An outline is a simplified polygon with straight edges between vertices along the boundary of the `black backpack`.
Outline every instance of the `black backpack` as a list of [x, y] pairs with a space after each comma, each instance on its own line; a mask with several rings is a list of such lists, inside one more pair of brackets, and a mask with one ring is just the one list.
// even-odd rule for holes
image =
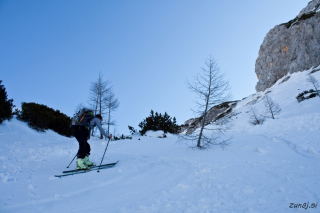
[[79, 112], [74, 114], [74, 115], [71, 120], [71, 124], [72, 126], [76, 125], [85, 126], [89, 126], [90, 122], [91, 119], [95, 117], [93, 111], [93, 110], [86, 108], [82, 108], [84, 109], [79, 110]]

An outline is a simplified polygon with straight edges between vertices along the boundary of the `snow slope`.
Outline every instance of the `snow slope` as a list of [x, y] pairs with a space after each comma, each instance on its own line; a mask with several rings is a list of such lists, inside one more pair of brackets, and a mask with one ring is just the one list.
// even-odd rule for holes
[[[211, 150], [201, 151], [188, 148], [185, 144], [177, 144], [177, 136], [169, 134], [167, 138], [157, 138], [163, 132], [148, 132], [146, 136], [133, 136], [132, 140], [110, 142], [104, 163], [121, 160], [115, 167], [103, 170], [99, 173], [95, 171], [61, 178], [54, 177], [55, 174], [61, 174], [77, 152], [78, 144], [74, 138], [66, 138], [51, 131], [40, 133], [31, 129], [25, 124], [15, 119], [0, 125], [0, 213], [69, 212], [102, 212], [131, 212], [227, 212], [320, 212], [320, 206], [315, 205], [320, 201], [319, 165], [320, 155], [319, 131], [320, 127], [320, 98], [314, 98], [298, 103], [295, 97], [301, 92], [313, 88], [306, 80], [309, 71], [291, 74], [289, 80], [280, 84], [281, 78], [270, 90], [269, 97], [279, 104], [283, 111], [273, 120], [268, 118], [263, 125], [252, 126], [249, 122], [249, 102], [258, 111], [262, 112], [263, 100], [262, 92], [253, 95], [239, 102], [235, 110], [236, 116], [233, 117], [233, 127], [228, 134], [233, 136], [231, 145], [224, 150], [217, 147]], [[90, 159], [99, 164], [107, 141], [94, 138], [89, 141], [92, 148]], [[290, 208], [291, 204], [303, 204], [309, 202], [309, 208]], [[313, 74], [320, 82], [320, 71]]]

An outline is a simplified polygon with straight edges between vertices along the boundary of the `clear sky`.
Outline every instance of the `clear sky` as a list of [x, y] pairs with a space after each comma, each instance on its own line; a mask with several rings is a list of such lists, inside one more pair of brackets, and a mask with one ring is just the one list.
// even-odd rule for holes
[[34, 102], [45, 105], [71, 116], [79, 103], [87, 105], [90, 83], [98, 79], [99, 71], [108, 80], [112, 82], [114, 92], [120, 103], [118, 110], [113, 114], [117, 122], [117, 133], [129, 134], [128, 124], [138, 129], [138, 124], [149, 115], [151, 109], [160, 113], [167, 112], [171, 117], [176, 116], [179, 125], [193, 116], [191, 109], [194, 105], [195, 95], [186, 88], [186, 80], [192, 81], [192, 77], [196, 75], [204, 65], [205, 60], [210, 54], [214, 57], [232, 87], [233, 100], [238, 100], [255, 93], [255, 86], [258, 81], [254, 69], [259, 49], [267, 32], [275, 26], [293, 19], [308, 4], [309, 0], [246, 0], [240, 1], [190, 0], [32, 0], [0, 0], [0, 79], [6, 88], [9, 98], [14, 99], [15, 106], [20, 106], [22, 102]]

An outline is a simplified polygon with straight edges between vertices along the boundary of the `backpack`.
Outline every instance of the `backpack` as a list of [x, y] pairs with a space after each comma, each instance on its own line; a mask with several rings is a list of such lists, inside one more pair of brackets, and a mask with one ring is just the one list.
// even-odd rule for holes
[[93, 111], [93, 110], [86, 108], [82, 108], [84, 109], [79, 110], [79, 112], [74, 114], [74, 115], [71, 120], [71, 125], [72, 125], [89, 126], [90, 122], [91, 119], [95, 117]]

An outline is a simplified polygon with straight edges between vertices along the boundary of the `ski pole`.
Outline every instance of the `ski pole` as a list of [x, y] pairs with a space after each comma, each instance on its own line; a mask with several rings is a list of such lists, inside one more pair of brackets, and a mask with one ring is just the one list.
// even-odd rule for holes
[[109, 138], [106, 148], [104, 152], [104, 154], [100, 164], [97, 172], [101, 172], [99, 171], [102, 164], [102, 162], [103, 160], [108, 147], [109, 141], [110, 143], [110, 138]]
[[68, 169], [69, 167], [72, 163], [73, 162], [77, 155], [77, 153], [74, 158], [73, 158], [71, 162], [67, 167]]

